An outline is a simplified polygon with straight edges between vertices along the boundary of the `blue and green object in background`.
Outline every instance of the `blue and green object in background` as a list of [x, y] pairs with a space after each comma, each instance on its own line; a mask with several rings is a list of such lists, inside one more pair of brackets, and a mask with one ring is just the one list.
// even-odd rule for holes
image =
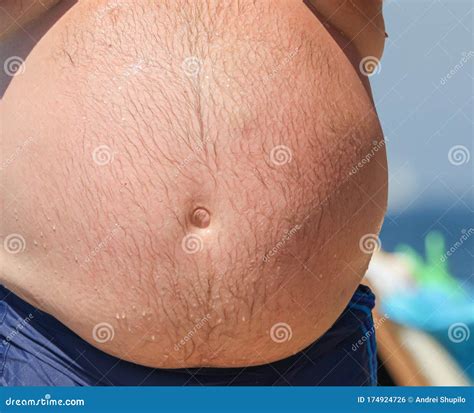
[[408, 245], [401, 245], [397, 247], [396, 251], [404, 256], [410, 266], [411, 273], [415, 282], [413, 288], [400, 291], [384, 298], [382, 305], [383, 309], [391, 319], [401, 324], [420, 329], [430, 333], [441, 342], [471, 377], [474, 381], [474, 368], [472, 368], [474, 351], [474, 337], [471, 337], [471, 330], [474, 335], [474, 306], [473, 291], [466, 288], [449, 272], [448, 261], [450, 253], [446, 250], [443, 236], [437, 232], [430, 232], [425, 239], [425, 258]]

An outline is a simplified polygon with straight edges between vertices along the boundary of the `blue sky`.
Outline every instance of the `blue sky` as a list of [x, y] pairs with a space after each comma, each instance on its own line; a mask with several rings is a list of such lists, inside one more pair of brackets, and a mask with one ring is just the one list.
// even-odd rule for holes
[[[389, 201], [389, 213], [397, 215], [413, 209], [436, 208], [473, 208], [473, 82], [474, 48], [472, 35], [474, 2], [467, 0], [385, 0], [384, 12], [387, 31], [389, 35], [379, 73], [371, 77], [375, 100], [385, 134], [388, 138], [387, 148], [388, 152], [390, 180]], [[453, 165], [448, 155], [450, 151], [455, 160]]]

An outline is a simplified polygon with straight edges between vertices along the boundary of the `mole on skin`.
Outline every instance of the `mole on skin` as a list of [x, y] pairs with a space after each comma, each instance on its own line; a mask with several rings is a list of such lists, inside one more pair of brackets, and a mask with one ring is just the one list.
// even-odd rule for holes
[[205, 228], [209, 226], [210, 222], [210, 215], [209, 211], [204, 208], [200, 207], [197, 207], [193, 212], [191, 216], [191, 224], [199, 228]]

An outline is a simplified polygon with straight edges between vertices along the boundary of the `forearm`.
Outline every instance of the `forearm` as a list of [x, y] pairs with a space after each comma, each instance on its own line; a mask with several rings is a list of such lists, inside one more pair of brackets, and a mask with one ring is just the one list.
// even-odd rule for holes
[[330, 24], [342, 33], [348, 41], [348, 43], [352, 43], [355, 48], [359, 53], [360, 57], [373, 56], [380, 60], [383, 52], [386, 34], [382, 10], [383, 0], [305, 0], [306, 3], [311, 6], [314, 11], [318, 13], [323, 20]]

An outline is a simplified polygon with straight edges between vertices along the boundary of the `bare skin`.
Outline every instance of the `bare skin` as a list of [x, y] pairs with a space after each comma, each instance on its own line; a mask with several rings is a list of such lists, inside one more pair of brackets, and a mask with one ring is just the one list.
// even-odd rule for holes
[[[339, 43], [348, 38], [316, 16], [302, 3], [283, 0], [267, 4], [172, 2], [164, 4], [98, 0], [73, 4], [58, 18], [47, 13], [30, 24], [28, 32], [40, 39], [25, 58], [25, 71], [11, 80], [3, 97], [2, 163], [1, 283], [27, 301], [49, 313], [96, 347], [118, 357], [152, 367], [247, 366], [272, 362], [298, 352], [324, 334], [344, 308], [364, 274], [371, 256], [359, 247], [362, 237], [379, 232], [386, 206], [386, 162], [384, 148], [374, 151], [384, 139], [364, 78], [357, 70], [360, 48], [348, 41], [343, 51]], [[20, 235], [20, 251], [7, 246], [12, 234]], [[374, 156], [354, 173], [354, 168], [369, 152]], [[17, 42], [10, 32], [4, 44], [12, 49]]]
[[360, 57], [374, 56], [379, 60], [382, 56], [386, 34], [382, 10], [383, 0], [308, 0], [308, 2], [319, 14], [323, 22], [327, 22], [344, 36], [345, 40], [345, 45], [352, 45]]

